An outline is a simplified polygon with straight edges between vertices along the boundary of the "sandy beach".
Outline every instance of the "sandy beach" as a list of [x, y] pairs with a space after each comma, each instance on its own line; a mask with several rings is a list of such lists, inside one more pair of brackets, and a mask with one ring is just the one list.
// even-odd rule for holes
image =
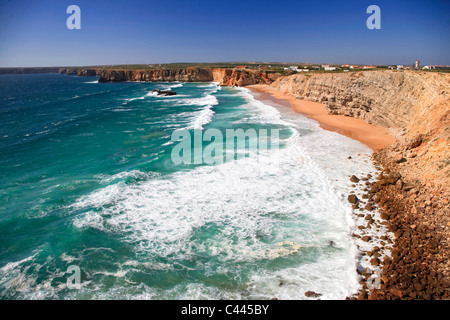
[[291, 95], [285, 94], [272, 88], [267, 85], [251, 85], [245, 87], [253, 92], [260, 94], [260, 98], [264, 100], [271, 100], [279, 104], [292, 108], [295, 112], [303, 114], [310, 118], [319, 122], [321, 127], [326, 130], [334, 131], [351, 138], [357, 140], [366, 145], [373, 150], [378, 150], [396, 141], [389, 133], [387, 129], [378, 126], [372, 125], [363, 120], [341, 115], [332, 115], [328, 114], [325, 104], [299, 99]]

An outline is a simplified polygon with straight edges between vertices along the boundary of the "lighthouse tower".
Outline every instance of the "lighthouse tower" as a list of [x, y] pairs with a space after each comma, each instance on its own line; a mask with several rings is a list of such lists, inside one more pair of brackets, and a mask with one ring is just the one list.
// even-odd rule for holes
[[419, 69], [420, 61], [421, 60], [416, 60], [415, 65], [415, 69]]

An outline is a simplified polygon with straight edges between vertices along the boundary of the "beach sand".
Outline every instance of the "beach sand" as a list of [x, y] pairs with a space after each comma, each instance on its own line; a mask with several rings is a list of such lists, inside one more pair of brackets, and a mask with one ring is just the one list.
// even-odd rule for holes
[[267, 85], [252, 85], [245, 87], [253, 92], [260, 94], [260, 100], [270, 100], [278, 104], [284, 105], [292, 108], [295, 112], [303, 114], [309, 118], [318, 121], [320, 125], [323, 129], [337, 132], [348, 137], [359, 141], [373, 150], [377, 150], [395, 142], [395, 139], [391, 136], [386, 128], [379, 127], [368, 123], [364, 120], [341, 115], [329, 115], [326, 109], [325, 104], [299, 99], [293, 96], [285, 94], [274, 89]]

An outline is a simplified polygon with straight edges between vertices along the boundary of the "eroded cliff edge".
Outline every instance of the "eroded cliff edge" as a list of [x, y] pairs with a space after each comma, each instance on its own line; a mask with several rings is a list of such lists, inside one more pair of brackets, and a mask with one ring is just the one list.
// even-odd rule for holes
[[403, 163], [408, 167], [414, 165], [420, 167], [420, 174], [418, 178], [425, 181], [443, 182], [440, 178], [446, 178], [447, 183], [450, 175], [449, 151], [450, 133], [450, 73], [432, 73], [408, 71], [375, 71], [368, 72], [303, 75], [294, 75], [278, 79], [270, 86], [284, 93], [296, 96], [301, 99], [321, 102], [325, 104], [330, 114], [339, 114], [363, 119], [370, 123], [390, 129], [391, 133], [399, 142], [398, 146], [391, 148], [392, 156], [397, 158], [399, 164]]
[[276, 75], [270, 75], [266, 72], [261, 72], [253, 70], [224, 69], [214, 68], [202, 68], [190, 67], [181, 69], [157, 69], [135, 70], [100, 70], [96, 72], [100, 77], [98, 82], [111, 82], [134, 81], [165, 82], [172, 82], [176, 81], [185, 82], [216, 82], [224, 86], [244, 86], [254, 84], [267, 84], [276, 79]]
[[449, 262], [450, 214], [449, 196], [450, 176], [450, 74], [412, 71], [375, 71], [366, 72], [302, 75], [294, 75], [278, 79], [270, 87], [299, 98], [325, 103], [329, 113], [361, 118], [370, 123], [388, 128], [396, 139], [396, 143], [374, 153], [374, 160], [383, 166], [384, 170], [380, 175], [377, 182], [367, 185], [366, 189], [369, 202], [378, 208], [387, 227], [394, 235], [395, 240], [391, 255], [382, 261], [377, 260], [377, 250], [365, 253], [373, 258], [374, 267], [381, 267], [381, 286], [377, 289], [368, 289], [365, 281], [373, 275], [366, 271], [361, 274], [362, 290], [358, 299], [450, 299], [450, 266]]
[[69, 75], [86, 76], [99, 76], [99, 82], [122, 82], [131, 81], [154, 82], [173, 82], [177, 81], [184, 82], [216, 82], [223, 86], [238, 86], [238, 87], [256, 84], [269, 84], [280, 77], [280, 74], [261, 70], [230, 68], [209, 68], [191, 67], [175, 69], [174, 68], [142, 69], [128, 69], [97, 67], [50, 67], [48, 68], [0, 68], [0, 74], [21, 74], [44, 73], [57, 73]]

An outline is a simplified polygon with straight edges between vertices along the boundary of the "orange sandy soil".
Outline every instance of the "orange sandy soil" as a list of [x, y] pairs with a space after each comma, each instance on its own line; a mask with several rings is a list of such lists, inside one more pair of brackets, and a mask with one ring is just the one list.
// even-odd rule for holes
[[332, 115], [328, 114], [325, 104], [299, 99], [293, 96], [285, 94], [272, 88], [267, 85], [252, 85], [245, 87], [253, 92], [260, 94], [260, 99], [270, 100], [282, 105], [289, 105], [295, 112], [303, 114], [309, 118], [318, 121], [320, 125], [323, 129], [333, 131], [359, 141], [373, 150], [380, 149], [396, 141], [389, 133], [387, 129], [369, 124], [364, 120], [341, 115]]

